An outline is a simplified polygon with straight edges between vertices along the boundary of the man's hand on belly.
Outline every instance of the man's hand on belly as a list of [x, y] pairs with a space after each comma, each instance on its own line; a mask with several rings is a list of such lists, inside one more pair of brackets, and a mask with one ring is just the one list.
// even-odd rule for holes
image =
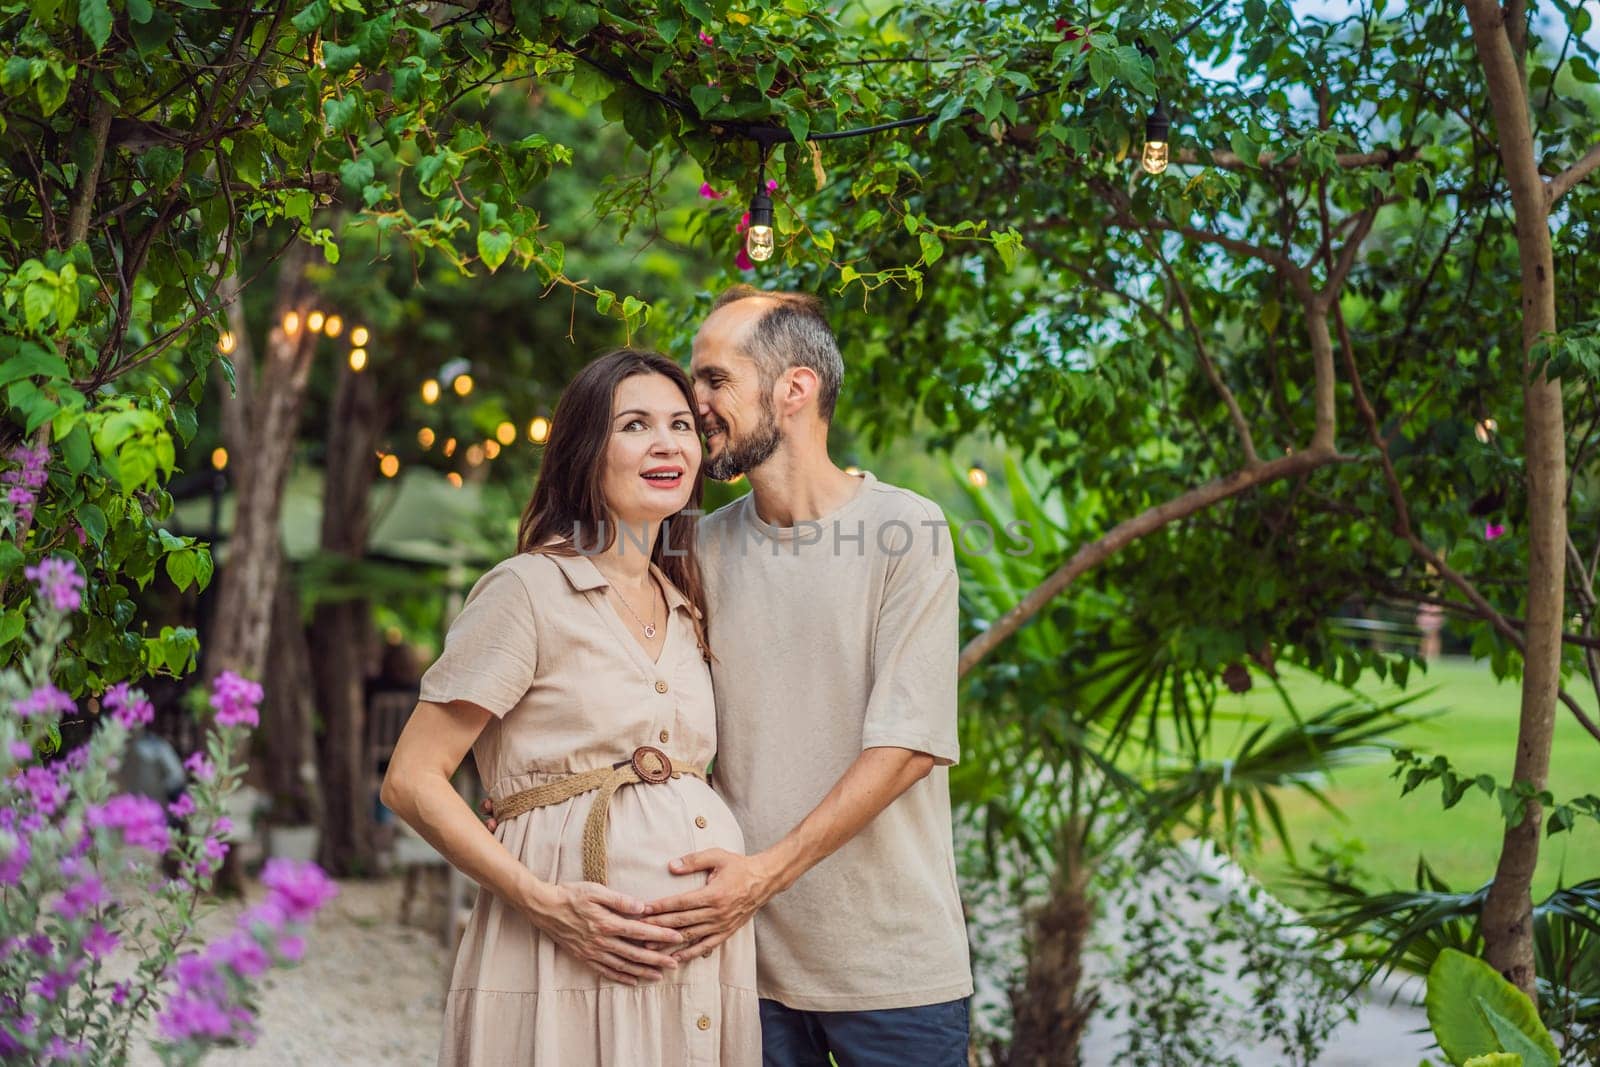
[[700, 871], [710, 871], [709, 883], [700, 889], [655, 901], [646, 905], [644, 915], [650, 922], [679, 930], [686, 941], [671, 954], [682, 963], [709, 954], [745, 925], [764, 904], [784, 887], [760, 856], [749, 857], [721, 849], [711, 849], [693, 853], [671, 862], [668, 870], [679, 875]]

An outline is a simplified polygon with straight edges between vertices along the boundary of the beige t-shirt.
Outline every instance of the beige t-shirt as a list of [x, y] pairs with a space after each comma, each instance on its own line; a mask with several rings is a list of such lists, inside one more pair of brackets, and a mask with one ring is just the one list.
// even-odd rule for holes
[[715, 786], [737, 816], [750, 853], [774, 845], [816, 807], [864, 748], [890, 746], [932, 754], [939, 764], [852, 839], [765, 906], [755, 919], [759, 994], [799, 1010], [872, 1010], [933, 1004], [966, 997], [972, 990], [967, 941], [956, 881], [947, 767], [958, 759], [957, 723], [958, 585], [949, 531], [937, 506], [916, 494], [880, 482], [868, 472], [854, 498], [822, 519], [782, 529], [761, 522], [749, 494], [701, 521], [701, 535], [718, 729]]

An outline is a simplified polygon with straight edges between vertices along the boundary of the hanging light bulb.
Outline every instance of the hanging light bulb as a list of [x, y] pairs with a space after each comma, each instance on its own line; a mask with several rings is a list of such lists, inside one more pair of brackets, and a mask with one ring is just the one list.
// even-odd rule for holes
[[1163, 104], [1159, 100], [1146, 122], [1145, 142], [1142, 154], [1141, 165], [1146, 172], [1155, 175], [1163, 173], [1168, 168], [1169, 152], [1170, 120]]
[[339, 336], [343, 329], [343, 322], [341, 317], [336, 314], [327, 316], [324, 326], [324, 331], [327, 336], [331, 338], [335, 338]]
[[548, 440], [550, 429], [550, 421], [546, 418], [541, 416], [533, 419], [530, 423], [528, 433], [530, 441], [537, 444], [543, 444]]
[[230, 331], [225, 331], [220, 334], [217, 345], [219, 352], [225, 355], [231, 354], [236, 349], [236, 338]]
[[970, 484], [976, 488], [982, 488], [988, 485], [989, 478], [987, 473], [981, 465], [974, 463], [967, 472], [967, 478]]
[[771, 258], [774, 251], [773, 206], [763, 184], [759, 184], [749, 204], [750, 224], [746, 233], [746, 253], [753, 262], [765, 262]]
[[453, 389], [458, 396], [465, 397], [471, 393], [475, 384], [473, 378], [468, 374], [461, 374], [455, 378], [452, 384]]
[[1492, 418], [1486, 418], [1475, 424], [1474, 433], [1477, 439], [1482, 443], [1487, 444], [1491, 436], [1498, 428], [1497, 421]]
[[324, 313], [319, 310], [313, 310], [307, 315], [306, 322], [307, 329], [314, 333], [318, 333], [322, 332], [326, 319]]
[[301, 319], [298, 312], [292, 311], [284, 313], [281, 324], [284, 333], [290, 337], [296, 336], [299, 332], [301, 324]]
[[421, 396], [424, 403], [430, 405], [434, 404], [439, 399], [440, 393], [440, 386], [437, 380], [432, 379], [428, 379], [421, 385]]
[[457, 447], [457, 440], [453, 437], [449, 437], [445, 442], [442, 448], [443, 455], [447, 458], [452, 457]]
[[349, 354], [349, 365], [351, 370], [359, 373], [366, 368], [368, 360], [368, 355], [366, 349], [358, 347], [352, 349]]
[[491, 460], [497, 458], [501, 451], [502, 447], [497, 440], [491, 438], [485, 441], [483, 445], [483, 451], [486, 459]]
[[211, 463], [214, 469], [218, 471], [224, 470], [228, 466], [229, 456], [226, 448], [218, 447], [211, 453]]
[[475, 467], [480, 465], [484, 460], [485, 456], [483, 447], [478, 444], [473, 444], [468, 447], [466, 454], [466, 459], [469, 465]]
[[352, 330], [350, 342], [354, 347], [361, 347], [366, 345], [369, 339], [369, 332], [367, 328], [363, 326], [357, 326]]
[[508, 421], [504, 421], [497, 426], [495, 433], [495, 437], [499, 444], [506, 446], [513, 444], [516, 438], [516, 428], [514, 424]]
[[447, 480], [454, 488], [461, 488], [463, 483], [462, 476], [457, 472], [452, 471], [447, 474]]
[[386, 454], [380, 461], [380, 471], [387, 478], [394, 478], [398, 473], [400, 469], [400, 462], [395, 454]]
[[417, 437], [419, 445], [425, 450], [430, 449], [434, 443], [435, 439], [435, 432], [429, 427], [425, 426], [418, 431]]

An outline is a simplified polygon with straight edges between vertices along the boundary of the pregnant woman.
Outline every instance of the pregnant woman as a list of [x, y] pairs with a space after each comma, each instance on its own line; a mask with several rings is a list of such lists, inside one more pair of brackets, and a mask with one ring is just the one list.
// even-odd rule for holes
[[[706, 781], [705, 770], [715, 753], [715, 724], [692, 515], [702, 496], [700, 427], [690, 382], [679, 367], [657, 354], [624, 349], [596, 359], [572, 381], [557, 407], [539, 479], [519, 529], [518, 554], [493, 568], [477, 582], [421, 685], [421, 698], [397, 745], [383, 785], [383, 801], [481, 887], [457, 956], [447, 999], [441, 1065], [600, 1067], [754, 1066], [761, 1058], [752, 927], [746, 927], [714, 953], [679, 965], [669, 954], [681, 935], [642, 919], [644, 902], [704, 885], [706, 875], [672, 876], [668, 861], [698, 849], [744, 850], [735, 819]], [[491, 834], [449, 782], [470, 748], [499, 820]]]

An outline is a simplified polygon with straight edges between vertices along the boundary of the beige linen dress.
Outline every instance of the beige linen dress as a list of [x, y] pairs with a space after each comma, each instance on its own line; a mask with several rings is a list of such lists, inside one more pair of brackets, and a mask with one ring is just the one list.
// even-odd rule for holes
[[[656, 569], [668, 603], [665, 644], [653, 663], [606, 599], [606, 579], [588, 558], [521, 554], [496, 566], [477, 583], [448, 633], [444, 650], [422, 681], [421, 698], [432, 702], [471, 701], [495, 714], [472, 750], [480, 778], [497, 802], [540, 783], [624, 761], [640, 746], [654, 746], [679, 763], [704, 769], [715, 754], [715, 713], [709, 671], [695, 640], [691, 603]], [[448, 994], [440, 1056], [441, 1065], [572, 1067], [754, 1067], [761, 1058], [753, 928], [746, 926], [714, 953], [632, 988], [608, 979], [559, 947], [500, 899], [480, 888], [458, 953]], [[743, 852], [743, 837], [730, 810], [705, 782], [685, 774], [664, 783], [625, 785], [611, 800], [607, 839], [608, 885], [646, 901], [704, 886], [707, 874], [673, 876], [666, 867], [671, 858], [713, 847]], [[540, 878], [552, 882], [582, 881], [582, 833], [594, 792], [508, 820], [495, 831], [502, 844]]]

